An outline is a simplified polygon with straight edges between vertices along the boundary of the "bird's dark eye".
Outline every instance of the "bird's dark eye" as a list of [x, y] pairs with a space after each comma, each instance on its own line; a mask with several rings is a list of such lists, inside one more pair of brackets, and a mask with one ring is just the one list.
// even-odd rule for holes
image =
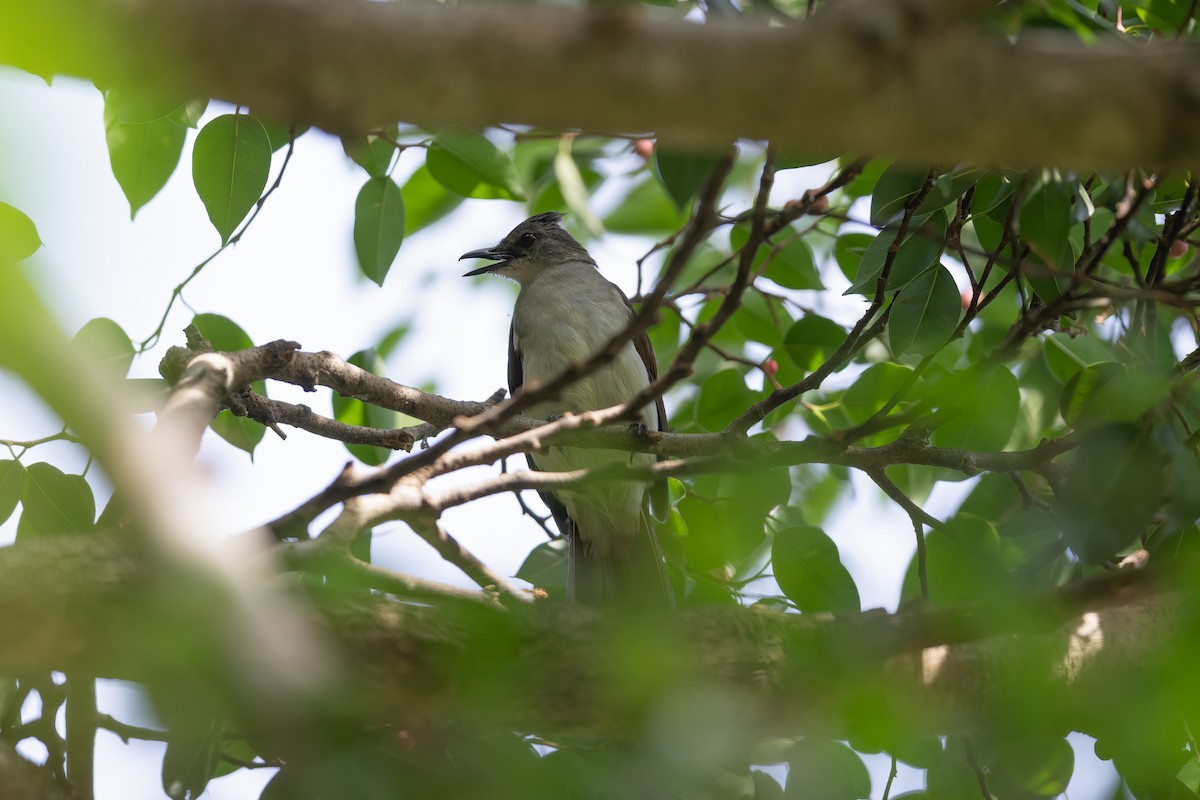
[[530, 232], [526, 232], [521, 236], [520, 241], [521, 245], [525, 247], [529, 247], [533, 245], [537, 239], [536, 233]]

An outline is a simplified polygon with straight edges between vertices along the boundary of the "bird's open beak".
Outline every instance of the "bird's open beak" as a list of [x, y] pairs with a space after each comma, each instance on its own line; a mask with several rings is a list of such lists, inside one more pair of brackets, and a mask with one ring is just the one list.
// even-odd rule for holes
[[512, 258], [512, 254], [497, 248], [488, 248], [468, 252], [462, 255], [459, 260], [474, 259], [489, 259], [497, 262], [469, 271], [462, 276], [469, 277], [489, 273], [503, 266]]

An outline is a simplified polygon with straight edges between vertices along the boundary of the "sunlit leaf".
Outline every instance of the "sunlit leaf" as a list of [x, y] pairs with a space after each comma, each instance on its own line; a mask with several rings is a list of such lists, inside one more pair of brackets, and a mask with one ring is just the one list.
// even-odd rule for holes
[[361, 189], [356, 199], [353, 237], [360, 270], [375, 283], [382, 286], [402, 243], [405, 232], [405, 207], [401, 190], [390, 177], [383, 176], [370, 178]]
[[488, 184], [502, 190], [514, 199], [524, 199], [513, 165], [510, 159], [502, 153], [482, 134], [464, 127], [450, 126], [438, 131], [428, 149], [425, 165], [432, 177], [448, 189], [463, 196], [471, 196], [480, 183]]
[[36, 227], [27, 215], [10, 205], [0, 202], [0, 264], [20, 261], [32, 255], [42, 244]]
[[267, 183], [271, 163], [272, 147], [267, 132], [255, 118], [245, 114], [228, 114], [216, 118], [205, 125], [198, 134], [193, 149], [193, 181], [211, 222], [221, 236], [222, 244], [227, 241], [259, 199]]

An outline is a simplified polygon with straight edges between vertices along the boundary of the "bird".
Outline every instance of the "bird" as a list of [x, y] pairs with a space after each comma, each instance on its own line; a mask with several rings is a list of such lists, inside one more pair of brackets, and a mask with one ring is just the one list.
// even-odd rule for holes
[[[464, 277], [492, 274], [513, 280], [520, 286], [509, 331], [508, 380], [510, 394], [517, 392], [526, 381], [551, 381], [571, 364], [587, 360], [627, 327], [635, 312], [623, 291], [601, 274], [594, 258], [561, 224], [565, 214], [551, 210], [525, 219], [493, 247], [466, 252], [458, 259], [487, 259], [494, 262], [465, 273]], [[580, 489], [539, 492], [568, 544], [567, 600], [594, 605], [630, 604], [674, 607], [674, 596], [648, 507], [648, 486], [642, 482], [602, 481]], [[552, 419], [563, 415], [607, 408], [626, 402], [658, 377], [657, 361], [646, 332], [625, 345], [612, 361], [563, 389], [559, 396], [539, 403], [529, 410], [530, 416]], [[545, 451], [526, 455], [532, 470], [557, 472], [596, 468], [615, 463], [648, 464], [654, 461], [652, 454], [552, 446]], [[654, 431], [665, 431], [668, 425], [662, 396], [639, 411], [635, 425]]]

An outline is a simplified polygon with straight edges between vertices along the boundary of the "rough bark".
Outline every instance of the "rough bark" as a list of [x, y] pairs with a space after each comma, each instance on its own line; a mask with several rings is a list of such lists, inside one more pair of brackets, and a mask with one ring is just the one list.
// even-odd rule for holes
[[835, 154], [858, 151], [925, 161], [1099, 167], [1191, 165], [1200, 155], [1200, 97], [1195, 82], [1200, 54], [1188, 46], [1132, 46], [1113, 37], [1088, 46], [1069, 33], [1027, 34], [1014, 44], [970, 19], [984, 8], [950, 0], [909, 0], [884, 4], [843, 0], [809, 22], [785, 28], [730, 22], [697, 25], [625, 5], [582, 9], [531, 6], [380, 3], [361, 0], [154, 0], [48, 0], [35, 4], [3, 0], [6, 23], [0, 31], [0, 60], [38, 72], [74, 74], [109, 84], [147, 84], [175, 95], [222, 98], [284, 121], [294, 118], [337, 132], [364, 131], [398, 119], [427, 127], [516, 123], [606, 131], [651, 131], [682, 146], [719, 147], [738, 137], [769, 138], [786, 151]]

